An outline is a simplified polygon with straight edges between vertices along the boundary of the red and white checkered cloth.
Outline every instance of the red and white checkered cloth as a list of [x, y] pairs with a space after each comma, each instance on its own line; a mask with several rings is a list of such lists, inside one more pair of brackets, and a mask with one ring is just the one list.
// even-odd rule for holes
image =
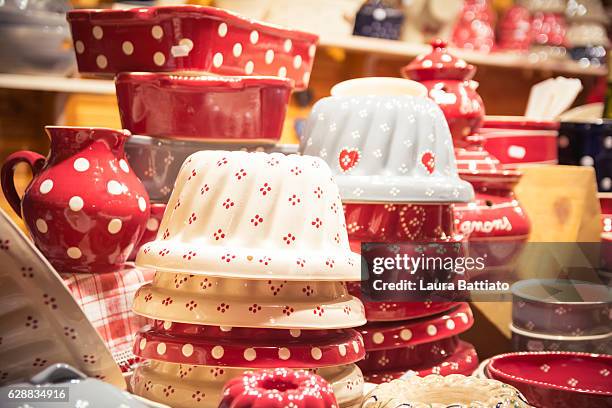
[[151, 281], [154, 275], [154, 271], [130, 266], [120, 271], [102, 274], [85, 274], [63, 273], [61, 275], [74, 297], [105, 342], [122, 371], [130, 371], [137, 359], [132, 352], [135, 334], [139, 329], [147, 323], [147, 319], [136, 315], [131, 310], [135, 293], [142, 285]]

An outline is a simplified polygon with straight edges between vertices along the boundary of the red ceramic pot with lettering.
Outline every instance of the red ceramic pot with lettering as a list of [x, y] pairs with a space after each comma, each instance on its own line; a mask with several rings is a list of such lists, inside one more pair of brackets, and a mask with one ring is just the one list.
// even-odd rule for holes
[[[102, 128], [68, 127], [50, 126], [45, 128], [51, 140], [51, 148], [47, 157], [28, 151], [17, 152], [8, 157], [2, 168], [1, 180], [4, 194], [12, 208], [23, 219], [36, 245], [57, 270], [64, 272], [78, 272], [101, 273], [116, 270], [126, 261], [130, 253], [143, 234], [150, 210], [149, 199], [145, 189], [128, 164], [124, 152], [124, 142], [131, 136], [128, 131]], [[20, 163], [26, 163], [32, 168], [33, 178], [22, 197], [18, 196], [14, 182], [14, 169]]]
[[[440, 243], [446, 249], [451, 247], [444, 244], [462, 243], [463, 237], [454, 233], [452, 205], [448, 203], [426, 204], [393, 204], [347, 203], [343, 205], [350, 244], [354, 251], [361, 252], [361, 242], [391, 243], [401, 243], [402, 254], [414, 251], [419, 244]], [[450, 309], [455, 303], [439, 299], [430, 299], [424, 302], [368, 301], [363, 296], [361, 282], [349, 282], [348, 286], [350, 293], [362, 300], [364, 304], [368, 321], [393, 321], [409, 319], [432, 315]], [[374, 250], [390, 252], [385, 254], [377, 254], [377, 256], [393, 257], [392, 249], [388, 245]], [[369, 283], [363, 282], [363, 289], [367, 290]], [[396, 281], [391, 277], [386, 277], [387, 281]], [[417, 279], [426, 279], [423, 275]]]
[[421, 82], [428, 90], [429, 97], [433, 99], [441, 108], [447, 121], [453, 137], [455, 145], [461, 146], [465, 144], [463, 140], [467, 136], [473, 134], [481, 126], [485, 113], [484, 104], [481, 97], [476, 91], [478, 83], [472, 80], [476, 70], [474, 66], [450, 54], [447, 49], [444, 41], [436, 40], [431, 43], [433, 49], [431, 53], [419, 56], [409, 64], [402, 68], [402, 75], [406, 78]]
[[466, 235], [470, 243], [469, 250], [471, 256], [487, 256], [486, 273], [492, 277], [506, 279], [528, 239], [530, 230], [530, 222], [527, 215], [514, 195], [513, 189], [520, 179], [521, 174], [514, 170], [503, 169], [498, 161], [484, 150], [481, 144], [481, 138], [471, 137], [472, 146], [465, 148], [456, 148], [456, 156], [460, 177], [471, 183], [474, 188], [476, 197], [472, 203], [454, 205], [455, 221], [458, 232]]

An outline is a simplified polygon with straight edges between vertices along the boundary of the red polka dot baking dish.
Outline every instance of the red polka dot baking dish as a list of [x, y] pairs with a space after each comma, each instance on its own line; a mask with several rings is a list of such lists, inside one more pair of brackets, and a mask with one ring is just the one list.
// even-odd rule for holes
[[77, 60], [78, 68], [81, 73], [110, 75], [127, 71], [167, 72], [188, 71], [202, 71], [220, 75], [263, 75], [294, 79], [297, 88], [302, 89], [307, 87], [318, 40], [318, 36], [254, 21], [221, 9], [198, 6], [161, 6], [146, 8], [134, 8], [126, 10], [75, 10], [68, 13]]
[[235, 367], [265, 367], [279, 366], [295, 368], [308, 368], [339, 365], [353, 363], [363, 358], [365, 354], [362, 339], [358, 332], [352, 329], [334, 330], [301, 330], [297, 329], [287, 330], [195, 325], [170, 322], [156, 321], [153, 326], [143, 328], [137, 335], [134, 347], [134, 353], [143, 358], [192, 365], [213, 365]]
[[406, 346], [413, 346], [457, 335], [466, 331], [473, 325], [474, 319], [468, 303], [459, 303], [454, 309], [438, 315], [419, 319], [397, 322], [381, 322], [369, 323], [358, 329], [362, 334], [367, 351], [389, 349]]
[[122, 126], [135, 134], [146, 135], [153, 137], [188, 139], [211, 142], [275, 143], [280, 139], [293, 82], [287, 78], [246, 76], [228, 77], [139, 72], [137, 73], [120, 73], [115, 81]]

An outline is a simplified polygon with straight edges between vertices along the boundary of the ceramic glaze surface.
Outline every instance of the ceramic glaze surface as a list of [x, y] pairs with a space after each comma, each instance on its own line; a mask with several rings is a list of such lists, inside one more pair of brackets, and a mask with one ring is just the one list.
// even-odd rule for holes
[[389, 203], [450, 202], [465, 202], [473, 197], [469, 184], [458, 179], [450, 134], [442, 113], [437, 105], [426, 97], [369, 95], [364, 96], [333, 96], [319, 100], [315, 105], [307, 121], [305, 132], [300, 144], [300, 151], [304, 154], [318, 156], [327, 161], [335, 176], [343, 202], [385, 202]]
[[478, 357], [474, 346], [466, 342], [460, 341], [458, 346], [454, 353], [441, 361], [435, 363], [429, 362], [421, 365], [407, 366], [400, 370], [384, 370], [363, 372], [365, 381], [377, 384], [384, 383], [397, 379], [415, 376], [424, 377], [433, 374], [444, 376], [455, 374], [469, 375], [478, 367], [479, 363]]
[[612, 396], [612, 384], [610, 377], [612, 370], [612, 355], [563, 352], [537, 352], [533, 353], [523, 352], [503, 354], [492, 358], [487, 367], [487, 372], [490, 377], [502, 381], [515, 387], [535, 406], [553, 406], [563, 408], [578, 407], [591, 408], [608, 406]]
[[[15, 153], [7, 158], [2, 170], [2, 187], [14, 211], [22, 217], [35, 243], [55, 267], [63, 272], [80, 272], [101, 273], [116, 270], [124, 263], [144, 232], [150, 211], [148, 195], [126, 160], [123, 148], [130, 132], [101, 128], [46, 127], [51, 140], [51, 147], [48, 158], [26, 151]], [[21, 162], [26, 162], [32, 167], [34, 178], [28, 186], [21, 200], [16, 193], [13, 178], [14, 167]]]
[[145, 230], [141, 238], [138, 243], [134, 248], [129, 256], [128, 260], [132, 261], [135, 260], [137, 254], [141, 246], [148, 242], [152, 241], [156, 238], [166, 206], [166, 204], [162, 203], [152, 203], [150, 210], [150, 216], [145, 225]]
[[274, 366], [297, 368], [312, 368], [348, 364], [362, 359], [365, 353], [360, 335], [353, 329], [335, 330], [301, 330], [297, 329], [287, 330], [206, 326], [157, 321], [153, 327], [145, 327], [137, 335], [134, 347], [134, 353], [143, 358], [183, 364], [241, 367], [243, 366], [264, 368]]
[[287, 29], [247, 19], [227, 11], [210, 7], [190, 6], [162, 6], [124, 10], [73, 10], [68, 13], [79, 71], [83, 73], [110, 74], [133, 71], [153, 72], [166, 71], [205, 71], [220, 75], [265, 75], [291, 78], [299, 89], [305, 88], [308, 84], [318, 39], [316, 35]]
[[[136, 394], [152, 400], [168, 404], [178, 408], [191, 408], [196, 404], [203, 407], [217, 408], [221, 399], [223, 385], [232, 379], [252, 370], [247, 368], [234, 368], [214, 366], [198, 366], [167, 363], [152, 360], [142, 364], [136, 369], [132, 378], [132, 388]], [[332, 387], [337, 401], [340, 407], [349, 407], [355, 404], [363, 395], [363, 375], [357, 366], [353, 364], [333, 367], [327, 367], [309, 370], [324, 378]]]
[[[195, 275], [158, 272], [152, 284], [142, 286], [135, 295], [134, 304], [134, 311], [138, 314], [151, 318], [196, 324], [250, 327], [283, 328], [308, 328], [312, 329], [356, 327], [365, 323], [363, 304], [357, 299], [349, 295], [344, 283], [338, 282], [267, 280], [252, 280], [217, 278]], [[269, 258], [261, 258], [261, 264], [270, 263]], [[254, 262], [260, 263], [260, 258]]]
[[358, 255], [350, 251], [345, 222], [337, 186], [333, 181], [331, 172], [323, 160], [309, 156], [219, 151], [202, 151], [190, 156], [185, 162], [179, 174], [156, 240], [143, 246], [137, 258], [137, 264], [163, 271], [182, 272], [202, 275], [256, 279], [313, 280], [360, 280], [360, 265]]
[[405, 404], [416, 408], [485, 407], [512, 408], [526, 408], [531, 407], [521, 394], [514, 388], [506, 385], [499, 381], [488, 379], [480, 379], [455, 374], [444, 377], [437, 375], [431, 375], [424, 377], [414, 376], [408, 379], [396, 380], [380, 385], [366, 395], [362, 404], [362, 408], [380, 408], [386, 406], [394, 406]]
[[364, 359], [357, 364], [364, 372], [368, 372], [401, 370], [407, 367], [418, 367], [427, 364], [435, 364], [443, 361], [454, 354], [461, 342], [457, 336], [452, 336], [414, 346], [409, 346], [391, 349], [368, 351]]
[[273, 143], [280, 139], [288, 103], [292, 88], [292, 82], [288, 79], [269, 77], [217, 77], [194, 75], [183, 75], [148, 73], [120, 73], [115, 80], [120, 114], [123, 127], [134, 133], [155, 137], [182, 138], [212, 141], [258, 142]]
[[269, 400], [274, 399], [281, 405], [287, 406], [291, 404], [299, 408], [338, 408], [337, 402], [331, 386], [322, 378], [315, 374], [302, 371], [295, 371], [283, 368], [278, 368], [273, 370], [265, 370], [247, 373], [242, 376], [231, 380], [224, 386], [222, 399], [219, 405], [220, 408], [226, 408], [240, 406], [246, 408], [269, 404]]
[[0, 210], [0, 262], [2, 266], [0, 270], [0, 296], [2, 307], [0, 311], [3, 327], [0, 345], [0, 385], [22, 381], [26, 381], [43, 369], [56, 363], [67, 363], [92, 377], [98, 378], [121, 388], [125, 388], [125, 383], [120, 370], [102, 339], [75, 300], [59, 275], [18, 226], [14, 224], [4, 212]]

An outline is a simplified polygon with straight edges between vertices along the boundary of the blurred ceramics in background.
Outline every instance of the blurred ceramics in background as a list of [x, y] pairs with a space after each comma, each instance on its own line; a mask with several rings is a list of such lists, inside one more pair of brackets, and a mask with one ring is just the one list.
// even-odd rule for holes
[[65, 16], [70, 7], [68, 1], [29, 1], [7, 0], [0, 3], [0, 59], [0, 72], [19, 74], [45, 74], [66, 75], [72, 73], [75, 63], [74, 55], [70, 46], [70, 32]]
[[400, 37], [402, 26], [404, 22], [404, 13], [399, 0], [367, 0], [358, 11], [355, 18], [353, 35], [372, 37], [394, 40], [398, 40]]
[[498, 45], [500, 49], [509, 50], [528, 51], [532, 42], [531, 15], [528, 9], [520, 5], [514, 5], [504, 13], [497, 26], [498, 32]]
[[463, 8], [459, 18], [455, 24], [451, 37], [451, 42], [455, 47], [485, 52], [489, 52], [494, 48], [495, 42], [495, 33], [494, 29], [496, 16], [490, 5], [488, 0], [465, 0]]
[[460, 14], [463, 6], [463, 0], [414, 0], [412, 1], [403, 1], [402, 4], [404, 10], [405, 18], [401, 39], [404, 41], [416, 43], [423, 43], [428, 41], [433, 38], [438, 38], [449, 39], [455, 22]]

